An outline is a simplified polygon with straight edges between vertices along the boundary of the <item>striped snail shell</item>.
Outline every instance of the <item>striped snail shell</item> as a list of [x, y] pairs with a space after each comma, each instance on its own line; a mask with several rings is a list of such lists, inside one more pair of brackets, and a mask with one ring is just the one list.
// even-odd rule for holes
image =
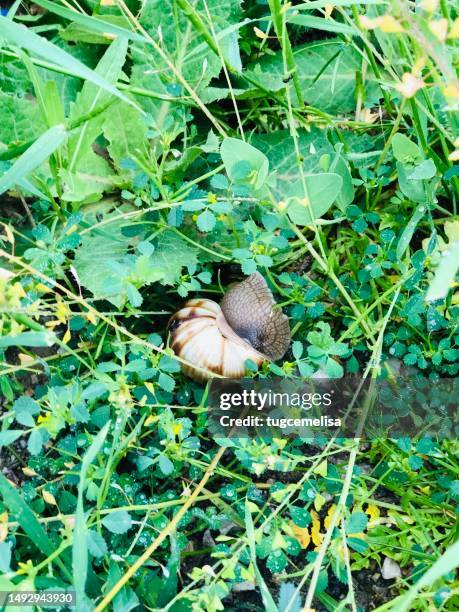
[[171, 346], [175, 354], [192, 365], [182, 364], [182, 371], [190, 377], [201, 382], [210, 378], [213, 373], [229, 378], [242, 378], [246, 372], [245, 362], [249, 359], [260, 365], [263, 361], [280, 359], [288, 349], [290, 342], [290, 332], [288, 318], [275, 305], [273, 296], [263, 277], [257, 272], [231, 288], [225, 295], [220, 305], [210, 299], [191, 299], [168, 321], [171, 334]]

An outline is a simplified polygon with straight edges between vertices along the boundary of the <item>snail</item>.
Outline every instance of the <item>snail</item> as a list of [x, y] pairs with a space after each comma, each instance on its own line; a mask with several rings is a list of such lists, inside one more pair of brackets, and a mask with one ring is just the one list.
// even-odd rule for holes
[[275, 305], [272, 293], [263, 277], [257, 271], [231, 288], [224, 296], [220, 304], [208, 299], [192, 299], [186, 302], [183, 308], [173, 315], [168, 323], [171, 336], [171, 347], [176, 355], [189, 363], [208, 371], [209, 373], [182, 363], [182, 371], [188, 376], [200, 382], [206, 381], [214, 373], [227, 378], [242, 378], [246, 372], [245, 362], [249, 359], [258, 365], [267, 360], [275, 361], [283, 357], [290, 344], [290, 331], [288, 319]]

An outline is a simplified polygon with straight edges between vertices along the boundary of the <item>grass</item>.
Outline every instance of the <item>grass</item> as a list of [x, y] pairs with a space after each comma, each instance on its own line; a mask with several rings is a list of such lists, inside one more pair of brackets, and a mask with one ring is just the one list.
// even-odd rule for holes
[[[414, 11], [411, 2], [262, 3], [210, 0], [83, 2], [15, 2], [1, 19], [0, 232], [0, 590], [76, 590], [77, 610], [353, 610], [454, 610], [458, 608], [457, 553], [458, 466], [457, 425], [445, 409], [444, 389], [451, 389], [459, 369], [458, 296], [458, 154], [457, 8], [445, 2], [425, 1]], [[359, 428], [352, 437], [214, 439], [207, 427], [209, 386], [190, 381], [179, 370], [185, 361], [170, 350], [166, 322], [188, 297], [202, 296], [219, 301], [229, 284], [257, 270], [263, 274], [291, 323], [292, 346], [281, 361], [247, 369], [247, 377], [285, 386], [320, 372], [336, 380], [356, 375], [370, 386], [407, 370], [412, 386], [399, 408], [425, 406], [423, 417], [407, 435], [364, 436], [375, 396], [359, 401]], [[437, 421], [437, 440], [423, 435]]]

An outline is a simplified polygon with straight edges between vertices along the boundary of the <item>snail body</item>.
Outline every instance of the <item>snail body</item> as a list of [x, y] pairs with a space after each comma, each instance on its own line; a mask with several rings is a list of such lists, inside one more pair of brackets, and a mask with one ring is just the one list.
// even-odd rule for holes
[[245, 362], [250, 359], [259, 366], [263, 361], [279, 359], [284, 355], [290, 343], [290, 333], [288, 319], [279, 308], [275, 310], [273, 297], [264, 279], [259, 273], [255, 273], [229, 290], [225, 295], [220, 305], [214, 301], [207, 299], [193, 299], [186, 302], [183, 308], [173, 315], [169, 323], [171, 334], [171, 346], [177, 356], [189, 363], [182, 363], [182, 370], [188, 376], [201, 382], [210, 378], [212, 373], [229, 378], [242, 378], [246, 372]]

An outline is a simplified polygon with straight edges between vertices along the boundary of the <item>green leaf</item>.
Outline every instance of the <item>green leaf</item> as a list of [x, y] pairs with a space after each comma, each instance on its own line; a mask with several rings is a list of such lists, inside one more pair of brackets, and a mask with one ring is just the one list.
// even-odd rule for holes
[[38, 105], [34, 100], [16, 95], [10, 94], [4, 91], [0, 91], [0, 106], [2, 110], [2, 120], [0, 124], [0, 142], [6, 145], [10, 146], [14, 144], [24, 143], [37, 138], [47, 129]]
[[17, 520], [26, 534], [30, 538], [30, 542], [36, 546], [39, 551], [49, 556], [54, 552], [55, 546], [47, 536], [42, 526], [30, 508], [29, 504], [25, 502], [23, 498], [19, 493], [9, 482], [4, 475], [0, 473], [0, 495], [2, 496], [3, 502], [8, 509], [12, 517], [12, 520]]
[[[167, 55], [180, 70], [182, 75], [192, 88], [199, 91], [203, 89], [213, 77], [217, 77], [221, 69], [221, 60], [207, 44], [203, 43], [201, 33], [190, 21], [185, 11], [177, 8], [176, 3], [172, 0], [146, 0], [142, 5], [142, 9], [140, 13], [140, 23], [153, 38], [157, 38], [158, 31], [161, 31], [161, 45]], [[207, 0], [206, 4], [217, 36], [228, 26], [237, 23], [240, 17], [240, 4], [238, 0]], [[165, 89], [165, 85], [176, 82], [176, 78], [167, 64], [153, 49], [149, 55], [145, 47], [134, 47], [134, 62], [151, 73], [159, 74], [160, 91]], [[228, 48], [227, 44], [220, 40], [220, 45], [222, 49]]]
[[424, 157], [423, 153], [419, 146], [414, 143], [406, 136], [398, 132], [394, 136], [392, 140], [392, 148], [395, 159], [405, 165], [408, 164], [417, 164], [423, 161]]
[[287, 22], [297, 25], [318, 30], [344, 34], [354, 36], [358, 34], [358, 30], [357, 29], [343, 23], [335, 21], [334, 19], [303, 15], [295, 15], [287, 18]]
[[[220, 153], [224, 164], [226, 172], [231, 181], [246, 184], [251, 184], [255, 190], [260, 189], [264, 184], [267, 178], [269, 170], [269, 162], [266, 156], [254, 146], [236, 138], [227, 137], [223, 139], [220, 149]], [[248, 171], [243, 178], [238, 173], [238, 167], [241, 162], [245, 162]]]
[[[103, 133], [109, 142], [108, 151], [118, 170], [122, 169], [121, 162], [143, 153], [148, 143], [146, 137], [147, 126], [139, 111], [121, 102], [111, 106], [109, 112], [105, 113], [105, 119], [103, 125]], [[122, 171], [126, 174], [126, 169]]]
[[322, 173], [315, 175], [310, 175], [305, 177], [306, 190], [307, 195], [290, 196], [288, 199], [289, 203], [287, 210], [290, 218], [292, 222], [298, 225], [308, 225], [325, 214], [337, 198], [342, 186], [342, 179], [338, 174], [332, 173]]
[[35, 428], [31, 433], [28, 440], [27, 448], [31, 455], [37, 455], [41, 452], [43, 444], [43, 440], [42, 435], [40, 429]]
[[0, 448], [4, 446], [7, 446], [11, 444], [16, 440], [22, 435], [24, 434], [24, 430], [5, 430], [7, 431], [0, 432]]
[[91, 555], [97, 558], [103, 557], [108, 551], [106, 542], [101, 534], [94, 530], [88, 530], [87, 538], [88, 549]]
[[175, 382], [174, 378], [162, 372], [161, 372], [158, 378], [158, 383], [161, 388], [168, 392], [172, 392], [175, 387]]
[[425, 214], [427, 209], [426, 205], [419, 204], [415, 210], [411, 218], [406, 225], [401, 235], [396, 249], [396, 254], [399, 261], [407, 249], [418, 224]]
[[[361, 56], [353, 46], [345, 44], [341, 39], [329, 39], [296, 47], [293, 51], [295, 64], [303, 97], [308, 103], [324, 112], [334, 114], [341, 114], [353, 111], [355, 107], [355, 94], [356, 76], [361, 70]], [[275, 55], [265, 55], [258, 61], [248, 65], [245, 74], [252, 80], [260, 84], [261, 92], [255, 88], [250, 89], [243, 97], [250, 95], [264, 95], [263, 90], [279, 92], [290, 86], [292, 100], [297, 104], [297, 99], [292, 82], [286, 84], [283, 80], [285, 76], [283, 63], [282, 52], [278, 51]], [[382, 94], [381, 90], [369, 68], [366, 83], [366, 104], [378, 101]]]
[[436, 173], [436, 168], [435, 163], [430, 158], [423, 161], [414, 168], [414, 170], [406, 177], [410, 180], [428, 180], [434, 177]]
[[[100, 113], [87, 121], [69, 138], [68, 147], [68, 153], [69, 163], [67, 168], [69, 172], [75, 172], [84, 156], [95, 140], [102, 132], [105, 113]], [[103, 75], [105, 80], [110, 83], [116, 83], [120, 76], [126, 58], [127, 48], [127, 39], [119, 38], [114, 40], [105, 52], [94, 71], [95, 75]], [[112, 97], [112, 92], [104, 90], [91, 82], [86, 82], [78, 95], [72, 110], [70, 119], [74, 122], [80, 118], [88, 115], [97, 108], [107, 105]]]
[[303, 351], [303, 344], [299, 341], [294, 341], [292, 345], [292, 351], [293, 355], [297, 360], [301, 358]]
[[426, 301], [432, 301], [444, 299], [453, 285], [456, 276], [459, 270], [459, 240], [451, 244], [442, 254], [440, 261], [435, 273], [434, 277], [429, 286], [426, 296]]
[[206, 209], [197, 217], [197, 225], [200, 231], [205, 232], [210, 232], [215, 226], [216, 222], [216, 218], [214, 214], [210, 210]]
[[166, 231], [159, 236], [154, 253], [151, 258], [151, 264], [161, 270], [162, 274], [161, 283], [167, 285], [173, 285], [178, 281], [183, 268], [196, 264], [198, 260], [197, 255], [197, 249], [185, 241], [176, 232]]
[[106, 515], [102, 521], [102, 523], [110, 532], [118, 534], [124, 534], [131, 528], [132, 524], [132, 520], [130, 515], [127, 511], [123, 510], [117, 510], [119, 511], [112, 512]]
[[6, 191], [19, 183], [22, 179], [27, 178], [30, 173], [37, 168], [63, 143], [67, 136], [66, 132], [63, 125], [57, 125], [49, 129], [36, 140], [16, 161], [10, 169], [6, 171], [0, 179], [0, 194]]
[[16, 23], [0, 15], [0, 30], [4, 38], [11, 43], [27, 50], [33, 55], [36, 55], [60, 67], [74, 75], [91, 82], [106, 91], [130, 104], [135, 104], [131, 101], [112, 84], [62, 49], [51, 43], [46, 39], [37, 35], [30, 29]]
[[346, 523], [346, 534], [352, 534], [359, 533], [364, 531], [367, 525], [368, 521], [368, 515], [362, 512], [353, 512], [350, 516], [349, 520]]
[[245, 525], [251, 560], [254, 567], [258, 585], [266, 612], [279, 612], [266, 583], [257, 565], [257, 558], [255, 542], [256, 542], [255, 531], [251, 511], [251, 506], [255, 505], [245, 499]]
[[56, 335], [52, 332], [48, 331], [46, 332], [22, 332], [14, 336], [4, 336], [0, 337], [0, 348], [4, 348], [12, 346], [49, 347], [56, 343]]
[[[48, 0], [37, 0], [36, 4], [44, 8], [81, 26], [81, 31], [84, 32], [88, 30], [102, 34], [101, 42], [106, 42], [114, 37], [121, 37], [143, 43], [147, 42], [146, 38], [140, 34], [118, 25], [120, 23], [124, 23], [129, 24], [128, 20], [116, 15], [107, 15], [89, 16], [84, 14], [64, 7]], [[60, 34], [65, 39], [73, 40], [68, 34], [69, 28]], [[113, 35], [107, 38], [107, 34]], [[99, 42], [93, 40], [91, 42]]]
[[11, 558], [12, 554], [12, 542], [0, 542], [0, 572], [6, 573], [10, 571]]
[[87, 602], [87, 597], [85, 591], [86, 582], [88, 571], [88, 538], [87, 517], [84, 512], [83, 495], [87, 474], [89, 467], [96, 457], [103, 445], [110, 426], [110, 421], [97, 433], [83, 458], [79, 478], [77, 507], [75, 515], [75, 525], [73, 535], [72, 560], [73, 578], [73, 584], [75, 589], [78, 602]]
[[337, 160], [327, 172], [339, 175], [342, 181], [342, 186], [336, 199], [337, 205], [343, 210], [352, 202], [354, 195], [351, 176], [347, 164], [340, 154], [336, 159], [336, 153], [333, 147], [325, 136], [325, 131], [313, 128], [309, 131], [299, 130], [297, 136], [298, 148], [301, 159], [298, 158], [293, 138], [287, 130], [282, 130], [268, 134], [261, 134], [252, 136], [252, 143], [267, 156], [271, 168], [275, 170], [275, 184], [269, 187], [278, 201], [287, 201], [291, 197], [304, 198], [304, 191], [302, 177], [324, 172], [322, 161], [325, 155]]
[[167, 476], [168, 475], [172, 474], [174, 470], [174, 464], [166, 455], [162, 454], [159, 457], [159, 466], [162, 473]]
[[427, 203], [427, 196], [424, 181], [412, 180], [407, 177], [412, 170], [412, 166], [403, 164], [397, 161], [396, 165], [400, 189], [405, 196], [410, 200], [421, 203]]
[[418, 593], [425, 587], [429, 587], [442, 577], [452, 571], [459, 566], [459, 540], [450, 546], [406, 593], [406, 594], [393, 603], [391, 607], [392, 612], [404, 612], [410, 609], [412, 603], [416, 598]]

